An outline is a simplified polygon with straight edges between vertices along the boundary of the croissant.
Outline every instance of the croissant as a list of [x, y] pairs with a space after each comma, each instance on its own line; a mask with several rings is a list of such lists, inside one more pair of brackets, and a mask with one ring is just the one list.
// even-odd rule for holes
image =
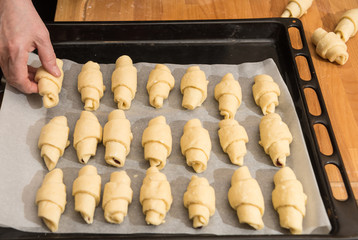
[[91, 156], [95, 156], [97, 148], [97, 144], [102, 141], [102, 128], [96, 116], [91, 112], [86, 111], [82, 111], [79, 119], [76, 123], [74, 131], [74, 136], [73, 145], [77, 152], [77, 155], [79, 162], [86, 164]]
[[235, 116], [237, 110], [241, 104], [242, 98], [242, 94], [240, 85], [238, 81], [236, 81], [231, 73], [227, 73], [222, 79], [220, 83], [215, 86], [214, 94], [215, 98], [219, 103], [219, 110], [221, 115], [225, 117], [225, 119], [230, 118], [228, 119], [233, 119]]
[[341, 17], [339, 22], [334, 31], [344, 42], [346, 42], [357, 33], [358, 21], [358, 8], [354, 8], [356, 9], [351, 9], [345, 12]]
[[207, 179], [203, 177], [198, 177], [194, 175], [191, 180], [183, 197], [184, 206], [188, 209], [189, 215], [189, 219], [193, 219], [193, 227], [196, 228], [202, 227], [208, 225], [209, 219], [215, 212], [215, 193], [214, 188], [210, 186]]
[[162, 169], [166, 165], [166, 161], [167, 157], [171, 154], [172, 146], [172, 138], [170, 126], [166, 122], [165, 116], [160, 116], [149, 120], [148, 127], [144, 130], [142, 138], [142, 145], [144, 148], [144, 158], [150, 162], [150, 166], [158, 167], [158, 169]]
[[161, 108], [163, 105], [163, 100], [168, 98], [169, 92], [174, 88], [175, 80], [171, 73], [169, 68], [165, 65], [161, 64], [157, 64], [154, 70], [152, 70], [149, 76], [146, 88], [148, 92], [150, 105], [151, 105], [156, 108]]
[[182, 154], [186, 157], [186, 161], [188, 165], [193, 167], [194, 170], [198, 173], [205, 171], [207, 167], [207, 163], [210, 157], [211, 146], [212, 148], [210, 137], [208, 131], [202, 127], [202, 125], [199, 119], [192, 119], [187, 122], [184, 127], [184, 132], [181, 138], [180, 142], [181, 150]]
[[128, 55], [123, 55], [116, 60], [116, 66], [114, 71], [112, 75], [112, 84], [111, 89], [114, 94], [114, 101], [118, 104], [118, 108], [124, 110], [130, 108], [132, 100], [134, 99], [137, 89], [137, 69], [133, 65], [132, 59]]
[[231, 181], [231, 187], [228, 193], [228, 199], [231, 207], [237, 211], [237, 215], [240, 223], [246, 223], [258, 230], [263, 228], [264, 224], [262, 220], [262, 217], [264, 213], [264, 201], [262, 193], [260, 188], [256, 180], [252, 178], [248, 168], [245, 166], [236, 170], [232, 176]]
[[38, 84], [39, 94], [44, 97], [43, 98], [43, 104], [45, 108], [51, 108], [57, 105], [58, 105], [59, 99], [59, 94], [61, 90], [63, 81], [64, 73], [62, 69], [63, 65], [63, 61], [59, 59], [56, 59], [56, 63], [61, 73], [60, 77], [56, 77], [52, 75], [48, 72], [42, 67], [38, 68], [35, 75], [34, 80], [39, 83]]
[[281, 16], [281, 17], [286, 18], [288, 17], [293, 18], [299, 18], [306, 13], [307, 13], [307, 10], [311, 7], [313, 0], [289, 0], [289, 2]]
[[140, 202], [142, 205], [142, 211], [146, 216], [145, 220], [147, 224], [159, 225], [165, 222], [164, 219], [171, 206], [173, 199], [169, 182], [164, 174], [159, 172], [158, 168], [154, 167], [150, 167], [147, 171], [140, 190]]
[[280, 167], [284, 167], [286, 163], [286, 157], [290, 155], [290, 150], [289, 145], [293, 139], [288, 126], [284, 123], [279, 115], [275, 113], [272, 113], [262, 117], [259, 127], [260, 131], [260, 139], [259, 143], [264, 149], [265, 153], [269, 155], [272, 160], [274, 165]]
[[347, 61], [349, 56], [347, 51], [347, 47], [344, 41], [339, 36], [332, 32], [326, 32], [323, 28], [319, 28], [314, 31], [314, 32], [312, 36], [312, 41], [314, 45], [316, 45], [316, 53], [324, 59], [328, 59], [331, 62], [335, 62], [341, 65], [344, 65]]
[[56, 232], [58, 230], [59, 222], [62, 213], [64, 212], [66, 203], [66, 187], [63, 183], [63, 173], [61, 169], [57, 168], [47, 173], [43, 181], [42, 186], [38, 190], [36, 196], [36, 205], [38, 205], [38, 215], [52, 232]]
[[110, 181], [105, 184], [102, 203], [102, 207], [104, 211], [104, 216], [107, 222], [112, 223], [119, 224], [123, 222], [124, 218], [127, 214], [128, 209], [128, 205], [132, 202], [133, 192], [130, 186], [131, 182], [130, 178], [124, 170], [119, 172], [114, 172], [111, 174]]
[[180, 90], [183, 95], [182, 106], [185, 108], [192, 110], [199, 106], [204, 102], [207, 97], [207, 88], [208, 82], [206, 79], [205, 73], [201, 70], [199, 66], [193, 66], [189, 67], [181, 80]]
[[280, 96], [280, 91], [279, 87], [274, 81], [271, 76], [264, 74], [260, 75], [256, 75], [254, 79], [255, 83], [252, 88], [255, 101], [256, 104], [261, 107], [261, 109], [264, 115], [275, 112], [275, 107], [279, 105], [278, 96]]
[[236, 120], [232, 119], [224, 119], [219, 122], [219, 128], [218, 133], [220, 141], [220, 144], [224, 152], [228, 154], [230, 159], [232, 163], [240, 166], [243, 165], [243, 160], [246, 153], [246, 144], [248, 141], [248, 136], [245, 130]]
[[97, 168], [91, 165], [86, 165], [80, 169], [78, 176], [73, 183], [72, 194], [75, 199], [75, 211], [79, 212], [87, 224], [92, 224], [95, 210], [95, 207], [98, 206], [100, 200], [101, 186], [101, 177], [97, 173]]
[[103, 131], [103, 144], [105, 147], [105, 161], [109, 164], [116, 167], [120, 167], [124, 166], [126, 158], [130, 151], [130, 145], [133, 138], [133, 135], [131, 131], [131, 125], [129, 121], [124, 114], [123, 110], [118, 109], [111, 112], [108, 117], [108, 121], [105, 125]]
[[78, 77], [78, 90], [81, 94], [81, 99], [84, 104], [84, 109], [89, 111], [93, 111], [98, 109], [100, 100], [103, 96], [103, 92], [105, 91], [105, 87], [103, 84], [103, 77], [100, 68], [99, 64], [91, 61], [89, 61], [83, 65], [82, 69]]
[[43, 157], [45, 163], [49, 171], [54, 169], [59, 159], [64, 153], [65, 148], [70, 144], [68, 138], [69, 132], [69, 128], [67, 122], [67, 118], [64, 116], [58, 116], [51, 119], [49, 123], [42, 127], [38, 143], [38, 148], [41, 149], [41, 157]]
[[284, 167], [277, 172], [274, 177], [275, 188], [272, 193], [272, 201], [274, 209], [278, 212], [280, 220], [281, 227], [289, 229], [292, 234], [302, 234], [302, 227], [303, 217], [305, 216], [306, 210], [305, 206], [307, 201], [307, 195], [303, 192], [303, 188], [301, 183], [297, 180], [295, 175], [293, 171], [288, 167]]

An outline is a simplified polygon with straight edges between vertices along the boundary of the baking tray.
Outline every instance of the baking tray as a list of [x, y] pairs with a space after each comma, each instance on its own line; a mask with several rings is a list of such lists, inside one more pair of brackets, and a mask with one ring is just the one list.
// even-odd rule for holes
[[[310, 55], [302, 24], [298, 19], [290, 19], [273, 18], [267, 19], [192, 21], [148, 22], [78, 22], [47, 23], [55, 51], [58, 58], [70, 59], [79, 63], [85, 63], [89, 59], [102, 63], [113, 63], [119, 55], [127, 54], [138, 62], [161, 62], [181, 64], [239, 64], [245, 62], [256, 62], [270, 58], [274, 60], [291, 94], [297, 112], [322, 198], [333, 229], [329, 235], [304, 235], [300, 236], [286, 235], [243, 235], [238, 236], [176, 235], [157, 235], [149, 234], [120, 235], [58, 234], [29, 233], [7, 228], [0, 228], [0, 237], [10, 239], [27, 239], [31, 238], [44, 239], [67, 239], [71, 238], [82, 239], [86, 238], [97, 239], [134, 238], [181, 238], [194, 237], [199, 239], [216, 238], [233, 239], [239, 237], [243, 239], [257, 239], [261, 238], [282, 239], [353, 239], [358, 237], [358, 210], [334, 135]], [[348, 196], [344, 202], [334, 199], [325, 170], [325, 164], [333, 164], [337, 166], [342, 176]], [[320, 151], [313, 127], [317, 123], [322, 124], [326, 127], [332, 142], [333, 154], [329, 156], [323, 155]], [[316, 92], [321, 108], [321, 115], [315, 117], [309, 113], [304, 93], [304, 88], [311, 88]], [[300, 79], [295, 57], [302, 56], [306, 58], [312, 78], [309, 82]], [[303, 47], [299, 50], [292, 47], [289, 35], [289, 28], [295, 28], [299, 30]]]

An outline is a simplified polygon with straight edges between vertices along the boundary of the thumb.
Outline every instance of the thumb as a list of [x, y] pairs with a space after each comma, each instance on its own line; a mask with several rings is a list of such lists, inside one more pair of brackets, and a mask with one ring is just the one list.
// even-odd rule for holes
[[56, 56], [53, 49], [52, 45], [49, 39], [48, 40], [43, 42], [42, 44], [38, 44], [37, 47], [39, 57], [43, 67], [52, 75], [56, 77], [60, 77], [61, 75], [60, 69], [58, 67], [56, 63]]

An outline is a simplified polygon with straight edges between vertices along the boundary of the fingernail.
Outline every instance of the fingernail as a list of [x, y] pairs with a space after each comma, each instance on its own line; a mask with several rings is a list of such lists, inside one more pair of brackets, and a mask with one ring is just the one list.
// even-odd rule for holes
[[62, 74], [61, 73], [58, 67], [53, 67], [53, 73], [56, 74], [54, 75], [58, 77]]

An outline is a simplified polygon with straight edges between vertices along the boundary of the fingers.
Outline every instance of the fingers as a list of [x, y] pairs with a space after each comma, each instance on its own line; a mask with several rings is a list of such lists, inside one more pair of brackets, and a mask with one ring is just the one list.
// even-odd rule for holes
[[28, 54], [23, 54], [13, 59], [9, 59], [8, 65], [6, 66], [7, 70], [3, 72], [5, 73], [6, 72], [5, 76], [8, 83], [19, 90], [20, 91], [27, 94], [36, 93], [38, 92], [38, 88], [37, 84], [33, 80], [35, 72], [34, 73], [34, 68], [28, 68], [27, 63]]
[[38, 87], [37, 83], [36, 83], [32, 81], [25, 81], [21, 86], [19, 90], [27, 94], [36, 93], [38, 93]]
[[31, 81], [35, 81], [34, 79], [36, 74], [37, 68], [35, 68], [31, 66], [27, 66], [28, 68], [28, 76]]
[[37, 83], [34, 82], [29, 79], [25, 79], [24, 81], [16, 80], [15, 81], [7, 80], [7, 81], [9, 84], [25, 94], [38, 93], [38, 87]]
[[56, 77], [60, 77], [61, 75], [60, 69], [58, 67], [56, 63], [56, 55], [55, 55], [47, 30], [45, 35], [37, 42], [36, 41], [36, 45], [38, 52], [39, 57], [43, 67], [52, 75]]

